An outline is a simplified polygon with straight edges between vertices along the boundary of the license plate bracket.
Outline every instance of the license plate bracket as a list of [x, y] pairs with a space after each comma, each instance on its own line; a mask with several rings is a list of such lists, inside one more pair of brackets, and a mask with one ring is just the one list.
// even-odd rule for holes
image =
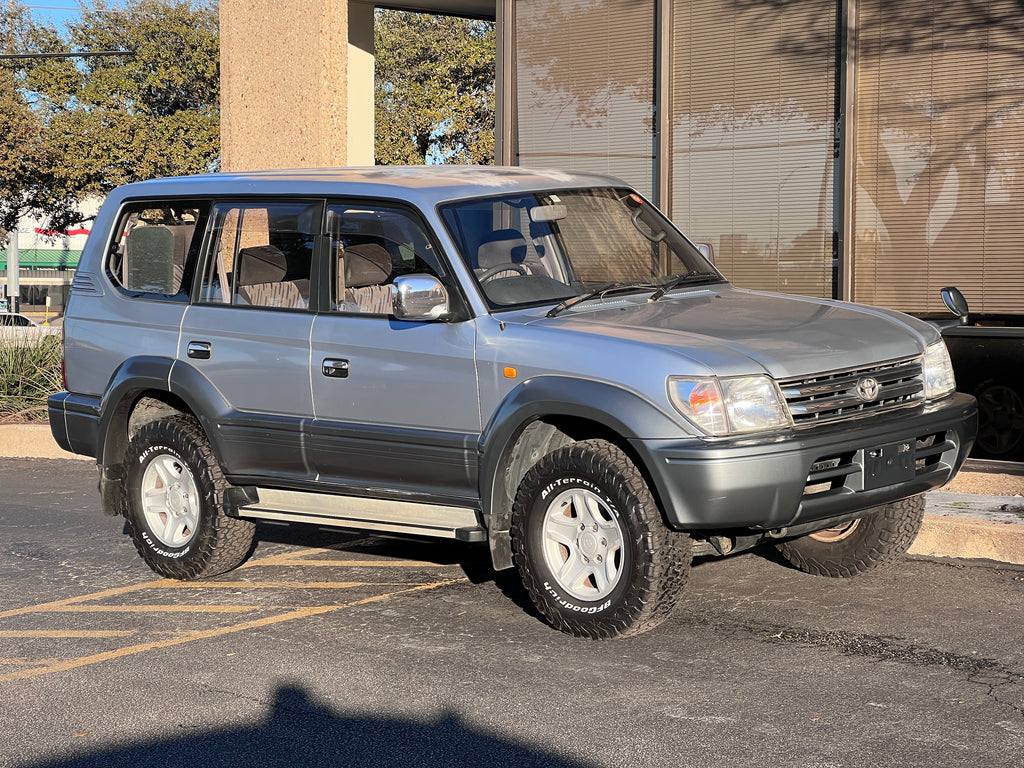
[[915, 475], [915, 440], [904, 440], [864, 450], [864, 490], [871, 490], [912, 480]]

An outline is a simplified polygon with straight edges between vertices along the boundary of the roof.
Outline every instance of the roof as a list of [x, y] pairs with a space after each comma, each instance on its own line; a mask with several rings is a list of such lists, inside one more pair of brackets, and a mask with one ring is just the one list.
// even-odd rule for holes
[[357, 195], [407, 200], [428, 207], [445, 200], [530, 191], [626, 184], [611, 177], [588, 173], [527, 169], [519, 167], [438, 165], [434, 166], [375, 166], [360, 168], [330, 168], [251, 171], [168, 178], [136, 183], [119, 188], [110, 196], [122, 199], [155, 195], [176, 196], [281, 194], [318, 196]]
[[488, 20], [494, 20], [496, 16], [496, 0], [385, 0], [375, 4], [381, 7], [387, 7], [419, 12], [448, 14]]

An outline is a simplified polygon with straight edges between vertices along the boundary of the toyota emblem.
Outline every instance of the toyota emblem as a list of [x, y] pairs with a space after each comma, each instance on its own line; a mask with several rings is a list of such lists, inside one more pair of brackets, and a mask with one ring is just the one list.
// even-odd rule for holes
[[880, 383], [874, 378], [870, 377], [866, 377], [859, 380], [857, 384], [857, 394], [863, 401], [872, 402], [878, 398], [880, 391]]

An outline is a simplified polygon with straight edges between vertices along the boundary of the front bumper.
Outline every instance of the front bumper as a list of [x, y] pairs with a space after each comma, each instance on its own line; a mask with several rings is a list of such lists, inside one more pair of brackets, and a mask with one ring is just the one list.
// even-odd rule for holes
[[948, 483], [960, 468], [977, 433], [978, 413], [975, 398], [959, 393], [939, 403], [817, 429], [798, 430], [782, 435], [706, 440], [635, 440], [631, 442], [652, 477], [668, 524], [676, 529], [708, 532], [735, 529], [771, 530], [829, 520], [913, 496]]

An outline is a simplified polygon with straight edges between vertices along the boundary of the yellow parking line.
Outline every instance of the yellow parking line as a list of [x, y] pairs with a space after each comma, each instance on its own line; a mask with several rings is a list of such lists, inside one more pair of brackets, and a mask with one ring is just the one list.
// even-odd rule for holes
[[145, 613], [150, 612], [226, 613], [238, 613], [258, 610], [268, 606], [224, 606], [216, 605], [204, 606], [157, 604], [148, 604], [144, 605], [74, 605], [53, 607], [44, 612], [62, 613], [83, 612]]
[[42, 668], [65, 660], [67, 657], [62, 657], [46, 659], [32, 659], [25, 657], [18, 657], [16, 658], [0, 658], [0, 665], [11, 667], [29, 668], [32, 669]]
[[38, 612], [45, 612], [63, 606], [77, 604], [152, 588], [162, 586], [171, 581], [167, 579], [153, 581], [124, 587], [110, 589], [71, 598], [23, 607], [0, 612], [0, 618], [21, 615]]
[[133, 630], [0, 630], [0, 638], [100, 638], [119, 637], [134, 634]]
[[[380, 586], [382, 585], [370, 582], [299, 582], [269, 581], [256, 582], [252, 581], [227, 581], [223, 582], [201, 581], [186, 582], [175, 581], [170, 583], [160, 584], [160, 589], [226, 589], [230, 588], [261, 589], [283, 588], [292, 589], [347, 589], [364, 586]], [[389, 583], [383, 586], [391, 586]]]
[[211, 638], [345, 609], [388, 599], [399, 595], [439, 588], [467, 580], [461, 578], [419, 585], [405, 589], [361, 599], [344, 604], [303, 608], [287, 613], [215, 629], [191, 633], [184, 636], [126, 647], [84, 657], [60, 661], [43, 667], [18, 671], [0, 676], [0, 683], [74, 669], [105, 661], [203, 639]]
[[261, 565], [283, 564], [295, 561], [300, 561], [304, 558], [325, 551], [339, 551], [371, 542], [375, 537], [371, 536], [322, 547], [313, 548], [284, 553], [250, 561], [240, 566], [235, 570], [240, 570]]
[[296, 560], [292, 562], [256, 563], [252, 565], [327, 566], [354, 567], [410, 567], [439, 568], [454, 567], [450, 564], [442, 564], [418, 561], [399, 560], [326, 560]]
[[234, 570], [242, 570], [262, 565], [287, 564], [311, 553], [300, 551], [298, 552], [292, 552], [263, 558], [256, 560], [251, 560], [239, 566]]

